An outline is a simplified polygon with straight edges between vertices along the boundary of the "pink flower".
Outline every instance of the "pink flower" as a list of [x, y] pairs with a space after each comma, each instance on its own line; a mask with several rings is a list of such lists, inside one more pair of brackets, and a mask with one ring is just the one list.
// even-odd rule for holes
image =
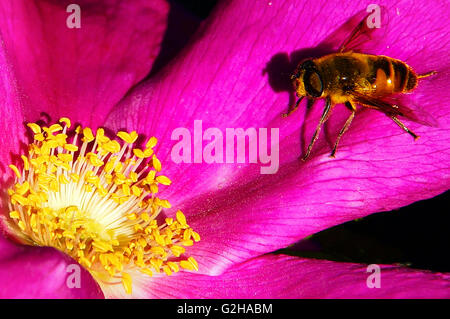
[[[10, 187], [12, 174], [5, 168], [15, 159], [11, 155], [21, 154], [20, 145], [26, 133], [22, 122], [37, 121], [41, 112], [46, 112], [54, 123], [61, 115], [94, 128], [101, 126], [114, 131], [125, 130], [158, 137], [159, 143], [155, 150], [173, 184], [160, 192], [174, 207], [163, 212], [174, 217], [177, 209], [183, 210], [190, 225], [202, 238], [185, 252], [198, 261], [198, 272], [180, 271], [169, 276], [133, 277], [134, 297], [185, 298], [368, 298], [449, 297], [449, 275], [386, 265], [381, 267], [381, 289], [368, 288], [366, 266], [269, 254], [318, 231], [377, 212], [394, 209], [448, 191], [449, 169], [449, 111], [444, 102], [448, 97], [448, 67], [445, 63], [449, 46], [445, 22], [449, 7], [437, 1], [415, 6], [405, 2], [386, 4], [389, 14], [389, 29], [377, 53], [403, 60], [421, 73], [436, 69], [437, 75], [420, 83], [414, 95], [439, 122], [439, 128], [407, 123], [422, 138], [415, 142], [382, 114], [369, 110], [358, 113], [351, 127], [342, 139], [336, 160], [329, 158], [330, 147], [322, 134], [306, 163], [297, 161], [305, 144], [298, 136], [312, 136], [323, 103], [316, 103], [306, 120], [301, 110], [285, 120], [280, 115], [287, 110], [289, 97], [281, 80], [273, 79], [273, 65], [292, 64], [288, 57], [317, 53], [314, 48], [334, 30], [359, 11], [365, 9], [370, 2], [345, 4], [340, 1], [306, 2], [227, 2], [219, 5], [187, 47], [158, 74], [128, 90], [148, 73], [163, 32], [167, 7], [155, 0], [146, 11], [144, 1], [132, 7], [121, 1], [105, 1], [97, 5], [82, 4], [82, 27], [78, 30], [67, 29], [65, 8], [50, 2], [35, 3], [13, 1], [1, 7], [3, 48], [1, 55], [3, 116], [0, 126], [2, 145], [0, 161], [5, 173], [4, 188]], [[174, 163], [171, 159], [173, 129], [193, 129], [194, 120], [201, 120], [204, 128], [216, 128], [223, 132], [228, 128], [279, 128], [279, 168], [276, 174], [261, 175], [259, 165], [242, 163]], [[56, 250], [15, 245], [0, 236], [0, 297], [103, 297], [88, 272], [83, 272], [81, 289], [69, 289], [66, 285], [66, 266], [74, 262]], [[347, 115], [343, 107], [336, 106], [327, 130], [335, 137]], [[117, 289], [104, 291], [107, 297], [126, 297]], [[109, 18], [98, 21], [106, 11]]]

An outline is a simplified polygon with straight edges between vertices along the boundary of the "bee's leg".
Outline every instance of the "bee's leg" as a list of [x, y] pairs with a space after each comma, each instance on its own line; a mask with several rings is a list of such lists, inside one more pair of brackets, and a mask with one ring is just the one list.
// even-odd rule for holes
[[332, 106], [330, 97], [326, 97], [326, 105], [318, 125], [317, 126], [313, 136], [309, 145], [306, 153], [302, 159], [304, 162], [309, 156], [313, 146], [319, 135], [322, 126], [328, 118], [330, 114], [330, 111]]
[[395, 116], [392, 116], [391, 114], [390, 118], [400, 127], [412, 136], [413, 136], [416, 141], [420, 136], [417, 135], [409, 129]]
[[282, 116], [283, 118], [288, 116], [290, 115], [298, 109], [300, 103], [304, 97], [305, 96], [303, 96], [299, 98], [296, 102], [294, 106], [290, 106], [287, 113], [283, 113]]
[[409, 134], [416, 140], [420, 137], [406, 127], [397, 117], [397, 115], [403, 115], [398, 111], [398, 107], [395, 106], [380, 100], [371, 99], [358, 97], [355, 101], [360, 104], [367, 107], [372, 108], [379, 110], [384, 113], [388, 116], [401, 128]]
[[433, 75], [437, 73], [436, 71], [432, 71], [424, 74], [418, 75], [417, 74], [417, 78], [425, 78]]
[[314, 102], [314, 99], [307, 99], [307, 104], [306, 108], [308, 109], [312, 109], [311, 108], [314, 104], [315, 100]]
[[340, 131], [332, 151], [330, 155], [330, 157], [335, 157], [336, 152], [340, 139], [345, 132], [346, 132], [350, 125], [352, 121], [355, 116], [356, 110], [353, 104], [349, 101], [348, 100], [345, 104], [346, 107], [350, 109], [352, 113], [350, 115], [346, 121], [344, 125]]

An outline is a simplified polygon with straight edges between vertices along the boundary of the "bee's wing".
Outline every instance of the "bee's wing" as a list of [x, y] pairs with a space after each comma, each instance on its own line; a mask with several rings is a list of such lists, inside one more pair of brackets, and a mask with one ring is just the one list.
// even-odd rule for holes
[[354, 92], [352, 95], [355, 102], [363, 106], [376, 109], [390, 116], [401, 116], [420, 124], [432, 127], [439, 127], [438, 121], [410, 98], [406, 94], [387, 96], [389, 97], [378, 98], [367, 96]]
[[379, 43], [386, 33], [388, 22], [388, 17], [387, 10], [381, 6], [380, 9], [380, 28], [373, 27], [371, 23], [373, 17], [373, 13], [362, 10], [352, 17], [323, 41], [319, 45], [331, 49], [338, 52], [352, 51], [364, 53], [376, 53], [376, 49], [379, 49]]
[[386, 102], [394, 106], [397, 106], [400, 111], [403, 115], [400, 115], [407, 118], [420, 124], [432, 127], [439, 127], [439, 124], [435, 117], [434, 117], [421, 105], [413, 99], [413, 95], [407, 94], [398, 94], [390, 96], [383, 99]]

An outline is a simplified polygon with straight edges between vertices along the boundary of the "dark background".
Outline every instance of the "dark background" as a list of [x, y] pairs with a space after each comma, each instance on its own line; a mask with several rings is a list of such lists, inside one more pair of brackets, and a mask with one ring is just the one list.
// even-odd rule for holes
[[[292, 247], [278, 251], [280, 253], [285, 253], [300, 256], [347, 262], [389, 264], [400, 264], [420, 269], [426, 269], [444, 272], [450, 272], [450, 258], [448, 258], [448, 245], [450, 241], [450, 217], [448, 208], [450, 191], [431, 199], [421, 201], [394, 211], [378, 213], [359, 220], [351, 221], [320, 232], [300, 242]], [[196, 1], [192, 0], [171, 0], [171, 10], [169, 16], [168, 29], [164, 38], [161, 52], [152, 70], [151, 75], [157, 72], [173, 58], [185, 46], [200, 24], [209, 14], [217, 1], [209, 0]]]

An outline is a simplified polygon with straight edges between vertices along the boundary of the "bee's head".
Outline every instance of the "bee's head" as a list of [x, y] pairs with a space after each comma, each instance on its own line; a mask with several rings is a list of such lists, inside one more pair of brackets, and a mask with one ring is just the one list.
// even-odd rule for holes
[[295, 72], [291, 77], [297, 94], [299, 97], [306, 96], [317, 98], [321, 96], [323, 92], [323, 85], [321, 76], [316, 66], [312, 60], [305, 60], [304, 62], [300, 63]]

